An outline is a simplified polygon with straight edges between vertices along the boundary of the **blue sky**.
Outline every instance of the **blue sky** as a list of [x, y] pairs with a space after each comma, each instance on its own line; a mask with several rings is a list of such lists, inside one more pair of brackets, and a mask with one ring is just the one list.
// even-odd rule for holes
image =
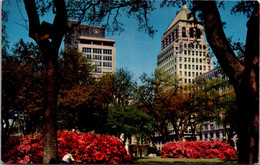
[[[163, 34], [170, 24], [175, 16], [177, 11], [182, 9], [175, 7], [169, 7], [159, 8], [159, 6], [156, 6], [156, 10], [152, 12], [149, 18], [150, 20], [150, 24], [159, 32], [156, 32], [153, 38], [149, 37], [145, 32], [139, 32], [137, 26], [137, 21], [132, 18], [128, 19], [122, 16], [120, 19], [124, 25], [125, 30], [119, 34], [113, 35], [107, 33], [106, 38], [112, 38], [116, 40], [116, 68], [126, 68], [132, 72], [137, 79], [141, 74], [145, 72], [149, 74], [154, 72], [154, 70], [156, 67], [156, 62], [157, 56], [161, 50], [161, 38]], [[225, 11], [221, 7], [220, 11], [222, 20], [227, 23], [224, 30], [228, 37], [233, 36], [233, 39], [236, 40], [240, 39], [240, 41], [245, 42], [247, 29], [246, 26], [247, 19], [244, 15], [240, 14], [236, 15], [231, 15], [230, 12], [231, 7], [237, 2], [235, 1], [225, 1]], [[22, 38], [26, 41], [34, 41], [28, 37], [28, 31], [24, 27], [18, 24], [25, 24], [21, 15], [18, 8], [15, 0], [10, 0], [11, 4], [8, 6], [10, 14], [9, 16], [9, 20], [7, 24], [7, 31], [10, 43], [10, 47], [11, 46]], [[51, 16], [47, 14], [41, 21], [52, 22]], [[24, 18], [27, 18], [24, 8], [23, 3], [20, 3], [20, 9], [23, 14]]]

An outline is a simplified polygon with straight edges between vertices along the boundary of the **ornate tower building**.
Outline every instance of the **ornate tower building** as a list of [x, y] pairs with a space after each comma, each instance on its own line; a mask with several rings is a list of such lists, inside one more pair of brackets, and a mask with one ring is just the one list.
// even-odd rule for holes
[[199, 76], [207, 72], [212, 69], [212, 58], [208, 54], [208, 46], [205, 41], [205, 37], [203, 27], [190, 13], [187, 8], [185, 3], [182, 10], [178, 12], [176, 16], [173, 20], [170, 25], [165, 32], [161, 40], [161, 51], [157, 58], [157, 70], [159, 69], [163, 70], [171, 75], [179, 78], [181, 84], [190, 84], [194, 82], [195, 77]]

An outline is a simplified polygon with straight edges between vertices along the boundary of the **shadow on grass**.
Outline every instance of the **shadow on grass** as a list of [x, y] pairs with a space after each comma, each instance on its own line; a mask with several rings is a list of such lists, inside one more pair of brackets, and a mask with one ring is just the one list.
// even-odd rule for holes
[[158, 156], [156, 157], [135, 157], [135, 164], [238, 164], [238, 161], [236, 160], [232, 160], [214, 159], [197, 159], [179, 158], [162, 158]]

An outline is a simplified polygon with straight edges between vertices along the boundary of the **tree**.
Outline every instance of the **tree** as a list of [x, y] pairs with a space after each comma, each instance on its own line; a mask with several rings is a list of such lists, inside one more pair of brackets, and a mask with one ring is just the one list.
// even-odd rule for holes
[[[117, 19], [120, 9], [124, 8], [128, 15], [138, 18], [139, 24], [139, 28], [144, 29], [151, 34], [154, 32], [150, 26], [148, 26], [148, 20], [147, 16], [150, 10], [152, 10], [152, 5], [150, 1], [98, 1], [94, 2], [90, 1], [67, 1], [67, 7], [64, 0], [54, 0], [52, 1], [48, 0], [44, 1], [32, 0], [24, 0], [25, 8], [28, 16], [29, 24], [29, 35], [39, 46], [43, 54], [44, 60], [44, 87], [45, 91], [44, 98], [44, 119], [43, 130], [44, 142], [43, 163], [55, 163], [57, 160], [57, 130], [56, 126], [57, 106], [57, 79], [58, 57], [58, 53], [62, 39], [66, 33], [67, 23], [67, 14], [69, 13], [73, 19], [77, 18], [81, 21], [87, 21], [99, 23], [105, 18], [109, 22], [110, 18], [115, 10], [113, 25], [111, 29], [117, 31], [123, 29]], [[39, 15], [44, 15], [49, 9], [53, 8], [54, 20], [52, 25], [46, 22], [40, 22]]]
[[239, 139], [239, 163], [251, 164], [258, 162], [259, 150], [259, 2], [255, 1], [246, 3], [243, 0], [238, 6], [242, 10], [246, 9], [250, 17], [246, 27], [248, 27], [245, 50], [245, 61], [243, 62], [239, 61], [232, 50], [223, 30], [223, 24], [215, 1], [208, 1], [206, 2], [198, 2], [197, 4], [202, 13], [207, 40], [219, 62], [221, 67], [227, 75], [231, 84], [233, 85], [236, 95], [238, 105], [239, 127], [238, 133]]
[[151, 126], [152, 126], [150, 117], [139, 109], [132, 105], [118, 105], [116, 106], [110, 107], [108, 113], [108, 127], [111, 131], [112, 134], [119, 137], [122, 134], [124, 134], [124, 143], [126, 142], [126, 138], [132, 135], [136, 137], [144, 137], [142, 138], [149, 136], [151, 133]]
[[[170, 113], [174, 110], [175, 106], [171, 104], [174, 104], [170, 98], [170, 97], [175, 95], [177, 93], [178, 89], [178, 81], [175, 79], [171, 78], [169, 74], [165, 73], [164, 74], [161, 70], [157, 70], [154, 75], [155, 76], [150, 77], [146, 75], [148, 74], [143, 74], [140, 78], [143, 84], [139, 86], [136, 92], [136, 96], [135, 100], [138, 108], [142, 109], [149, 115], [150, 115], [154, 122], [154, 127], [156, 132], [157, 132], [161, 135], [163, 144], [164, 143], [166, 143], [169, 139], [170, 129], [169, 131], [170, 122], [169, 117]], [[170, 87], [174, 90], [171, 90], [171, 95], [168, 94], [166, 89]], [[177, 120], [176, 116], [171, 115], [173, 117]]]
[[136, 85], [136, 82], [133, 81], [133, 74], [129, 71], [126, 69], [121, 68], [117, 70], [115, 74], [115, 94], [115, 101], [114, 105], [122, 105], [129, 104], [129, 103], [133, 98], [133, 92]]

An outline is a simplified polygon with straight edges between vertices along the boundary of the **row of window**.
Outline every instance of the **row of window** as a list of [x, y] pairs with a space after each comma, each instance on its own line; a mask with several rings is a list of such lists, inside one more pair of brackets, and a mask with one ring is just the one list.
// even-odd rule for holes
[[[102, 60], [102, 55], [93, 55], [93, 58], [95, 60]], [[103, 60], [108, 61], [112, 61], [112, 56], [103, 56]], [[92, 59], [91, 57], [92, 56], [88, 54], [87, 56], [86, 54], [87, 59]]]
[[[189, 35], [190, 38], [194, 38], [196, 34], [196, 38], [200, 39], [201, 37], [201, 30], [197, 28], [190, 28], [188, 29]], [[186, 33], [187, 31], [185, 27], [182, 27], [182, 37], [187, 37]]]
[[[196, 60], [196, 63], [202, 63], [206, 64], [206, 59], [204, 58], [188, 58], [184, 57], [184, 59], [183, 57], [179, 57], [179, 62], [182, 62], [182, 58], [183, 60], [183, 62], [192, 62], [193, 64]], [[208, 58], [207, 63], [210, 63], [210, 59], [209, 60]]]
[[[202, 34], [201, 30], [197, 28], [191, 28], [187, 29], [184, 27], [182, 27], [181, 36], [185, 38], [187, 37], [186, 33], [188, 32], [189, 33], [189, 37], [191, 38], [195, 38], [200, 39]], [[162, 49], [164, 49], [166, 47], [175, 40], [179, 39], [178, 38], [178, 28], [176, 28], [173, 32], [168, 35], [163, 41], [162, 39]]]
[[[112, 67], [112, 62], [103, 62], [103, 67]], [[95, 66], [97, 66], [101, 67], [102, 66], [102, 62], [96, 61], [95, 62]]]
[[[190, 65], [184, 64], [184, 69], [200, 70], [202, 70], [202, 67], [205, 72], [206, 70], [206, 66], [204, 65], [205, 66], [199, 65], [192, 65], [188, 64]], [[182, 69], [182, 64], [179, 64], [179, 68]], [[208, 66], [208, 70], [211, 70], [211, 66]]]
[[87, 53], [89, 53], [102, 54], [102, 50], [103, 50], [103, 54], [112, 54], [112, 50], [110, 49], [102, 49], [92, 48], [82, 47], [82, 52]]
[[189, 51], [185, 50], [184, 51], [184, 55], [190, 55], [194, 56], [196, 53], [196, 56], [202, 56], [203, 54], [204, 58], [206, 56], [206, 52], [197, 51], [193, 51], [187, 50]]
[[198, 49], [202, 49], [203, 47], [204, 51], [206, 49], [206, 45], [195, 44], [195, 47], [193, 43], [189, 44], [184, 43], [183, 46], [184, 48], [188, 48], [186, 47], [190, 48], [195, 49], [193, 48]]
[[[193, 76], [191, 77], [196, 77], [203, 74], [202, 72], [186, 72], [185, 70], [184, 75], [185, 77], [189, 76], [189, 77]], [[179, 75], [182, 76], [182, 71], [179, 71]]]

